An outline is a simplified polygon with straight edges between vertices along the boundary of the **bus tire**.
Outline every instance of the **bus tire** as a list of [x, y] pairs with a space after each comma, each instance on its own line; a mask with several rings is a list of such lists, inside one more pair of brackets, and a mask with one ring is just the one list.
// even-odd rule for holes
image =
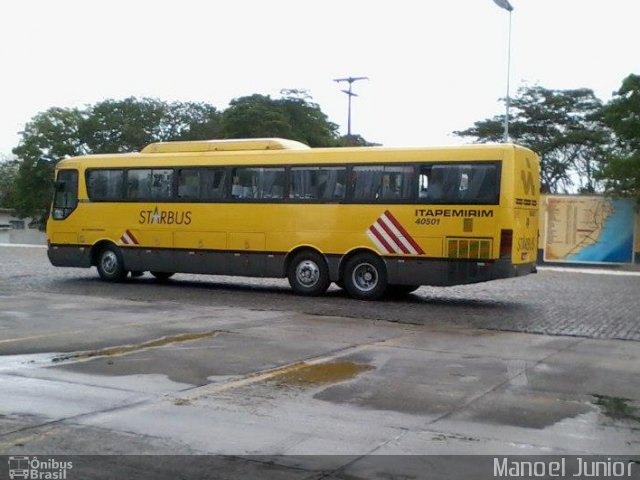
[[326, 261], [319, 253], [311, 251], [307, 251], [296, 254], [290, 263], [288, 270], [288, 279], [291, 287], [297, 294], [309, 296], [316, 296], [324, 294], [330, 285], [330, 280], [328, 267]]
[[96, 264], [98, 272], [102, 280], [113, 282], [120, 282], [124, 280], [128, 273], [124, 266], [124, 264], [120, 250], [115, 245], [107, 245], [99, 251]]
[[150, 272], [158, 281], [162, 282], [165, 282], [169, 280], [174, 274], [173, 272], [161, 272], [152, 271]]
[[383, 260], [376, 255], [369, 253], [361, 253], [354, 256], [347, 261], [344, 269], [343, 282], [346, 290], [353, 298], [364, 300], [375, 300], [380, 298], [385, 294], [387, 287], [387, 278], [386, 267]]

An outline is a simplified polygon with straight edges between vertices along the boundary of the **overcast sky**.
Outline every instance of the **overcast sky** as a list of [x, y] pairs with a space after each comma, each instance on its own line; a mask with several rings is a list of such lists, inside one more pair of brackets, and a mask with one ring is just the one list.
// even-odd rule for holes
[[[324, 112], [346, 132], [347, 97], [331, 79], [348, 76], [367, 76], [371, 79], [354, 84], [352, 132], [387, 146], [449, 144], [461, 142], [450, 132], [469, 127], [474, 122], [504, 111], [499, 99], [506, 94], [508, 14], [491, 0], [389, 1], [365, 0], [243, 0], [219, 1], [111, 0], [107, 2], [59, 0], [5, 0], [0, 3], [0, 106], [0, 154], [8, 154], [19, 140], [17, 133], [34, 114], [54, 106], [67, 107], [88, 105], [108, 98], [153, 97], [164, 100], [205, 101], [223, 110], [233, 98], [258, 93], [277, 96], [282, 88], [307, 89]], [[557, 89], [591, 87], [602, 100], [608, 100], [626, 75], [640, 72], [639, 38], [640, 0], [513, 0], [512, 24], [511, 92], [526, 83]]]

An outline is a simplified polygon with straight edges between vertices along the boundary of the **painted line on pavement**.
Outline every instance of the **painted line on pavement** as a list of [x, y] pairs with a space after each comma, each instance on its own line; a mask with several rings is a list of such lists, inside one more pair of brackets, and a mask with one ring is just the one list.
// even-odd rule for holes
[[629, 276], [640, 276], [640, 271], [624, 271], [608, 269], [598, 269], [562, 267], [543, 266], [539, 266], [536, 268], [540, 271], [553, 271], [557, 272], [578, 273], [593, 274], [606, 275]]
[[4, 243], [0, 243], [0, 247], [9, 247], [30, 248], [47, 248], [47, 245], [26, 244], [20, 244]]

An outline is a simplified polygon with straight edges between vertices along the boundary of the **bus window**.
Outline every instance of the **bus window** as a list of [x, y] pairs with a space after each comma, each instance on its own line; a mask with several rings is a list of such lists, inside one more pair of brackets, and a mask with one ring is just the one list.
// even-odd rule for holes
[[155, 169], [151, 171], [151, 178], [150, 193], [152, 199], [170, 199], [172, 196], [173, 174], [173, 169]]
[[382, 178], [382, 182], [377, 195], [378, 200], [408, 200], [412, 198], [413, 192], [414, 167], [410, 166], [393, 166], [389, 165], [384, 167], [384, 172]]
[[382, 181], [383, 166], [357, 166], [353, 168], [352, 186], [353, 190], [353, 201], [374, 201]]
[[211, 169], [205, 169], [201, 171], [202, 183], [202, 198], [209, 201], [216, 200], [221, 200], [225, 198], [225, 194], [226, 176], [227, 178], [226, 170], [222, 168], [215, 168]]
[[57, 179], [55, 186], [55, 191], [52, 209], [52, 218], [56, 220], [61, 220], [67, 218], [76, 207], [78, 203], [77, 193], [78, 187], [78, 172], [75, 170], [60, 170]]
[[412, 187], [414, 175], [414, 170], [412, 166], [400, 166], [387, 165], [383, 166], [357, 166], [353, 168], [353, 201], [389, 201], [408, 200], [413, 197]]
[[118, 200], [122, 199], [124, 170], [106, 169], [92, 170], [87, 171], [87, 190], [90, 201], [99, 201]]
[[315, 200], [338, 201], [344, 199], [345, 194], [346, 168], [342, 167], [293, 167], [291, 170], [291, 177], [289, 198], [296, 200]]
[[284, 199], [285, 174], [285, 169], [282, 167], [272, 168], [258, 167], [256, 168], [234, 168], [232, 174], [232, 197], [238, 199]]
[[419, 198], [428, 203], [453, 204], [459, 203], [482, 204], [497, 204], [499, 197], [498, 165], [494, 163], [477, 164], [438, 164], [421, 166], [418, 183], [419, 189]]
[[126, 195], [128, 199], [133, 200], [144, 199], [149, 198], [149, 194], [151, 170], [147, 169], [142, 170], [129, 170], [127, 173], [127, 182]]
[[173, 169], [132, 169], [127, 171], [127, 198], [131, 200], [147, 200], [170, 199], [172, 195]]
[[200, 169], [180, 169], [178, 172], [177, 198], [185, 200], [196, 200], [200, 198]]

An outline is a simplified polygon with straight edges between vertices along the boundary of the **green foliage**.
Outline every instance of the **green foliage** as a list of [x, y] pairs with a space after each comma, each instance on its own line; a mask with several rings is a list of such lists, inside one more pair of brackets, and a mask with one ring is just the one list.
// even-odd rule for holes
[[80, 127], [81, 138], [86, 142], [87, 151], [94, 153], [121, 153], [138, 151], [150, 143], [161, 141], [182, 140], [192, 140], [214, 138], [219, 134], [219, 115], [215, 107], [202, 103], [163, 102], [155, 99], [144, 98], [140, 100], [132, 97], [122, 100], [107, 100], [85, 110], [85, 118]]
[[53, 169], [55, 164], [59, 159], [82, 154], [86, 151], [79, 134], [80, 126], [83, 120], [83, 113], [77, 109], [52, 108], [44, 112], [38, 114], [25, 126], [20, 144], [13, 151], [19, 161], [19, 165], [12, 202], [19, 216], [43, 217], [51, 197], [53, 182]]
[[283, 90], [283, 98], [273, 99], [269, 96], [256, 94], [232, 100], [222, 116], [222, 135], [226, 138], [246, 138], [279, 137], [300, 141], [312, 147], [328, 147], [337, 145], [337, 134], [338, 126], [328, 121], [327, 116], [322, 112], [317, 104], [311, 102], [309, 97], [304, 91], [292, 90]]
[[188, 140], [215, 138], [219, 135], [219, 114], [213, 106], [202, 103], [164, 102], [149, 98], [137, 99], [132, 97], [122, 100], [106, 100], [84, 109], [53, 108], [38, 114], [25, 126], [20, 143], [13, 151], [19, 162], [16, 186], [12, 201], [19, 215], [26, 216], [37, 216], [45, 212], [50, 201], [53, 185], [53, 169], [56, 163], [63, 158], [94, 153], [136, 152], [146, 145], [157, 141]]
[[14, 208], [16, 190], [16, 186], [15, 184], [18, 173], [18, 163], [14, 160], [0, 159], [0, 208]]
[[338, 146], [343, 147], [361, 147], [376, 146], [380, 146], [380, 144], [370, 142], [364, 139], [361, 135], [347, 135], [341, 136], [338, 140]]
[[[574, 179], [578, 179], [580, 191], [593, 193], [597, 187], [596, 178], [605, 147], [609, 139], [609, 135], [598, 120], [598, 113], [602, 105], [591, 89], [551, 90], [536, 86], [521, 88], [511, 102], [509, 132], [512, 140], [537, 152], [541, 159], [541, 187], [543, 192], [556, 192], [566, 189], [574, 184]], [[499, 116], [477, 122], [468, 130], [453, 132], [457, 135], [475, 137], [478, 142], [499, 142], [503, 140], [504, 116]]]
[[[168, 103], [156, 99], [131, 97], [121, 100], [106, 100], [82, 109], [70, 108], [52, 108], [35, 116], [26, 125], [19, 144], [13, 151], [17, 158], [17, 171], [10, 201], [21, 216], [45, 215], [52, 194], [54, 166], [59, 160], [74, 156], [99, 153], [121, 153], [138, 151], [150, 143], [161, 141], [237, 138], [279, 137], [301, 141], [313, 147], [323, 147], [347, 145], [337, 137], [338, 125], [328, 121], [327, 117], [304, 90], [283, 90], [281, 99], [258, 94], [235, 99], [222, 114], [214, 107], [205, 103], [181, 102]], [[357, 145], [369, 144], [363, 138], [357, 137]]]
[[602, 121], [614, 132], [614, 143], [607, 157], [605, 165], [600, 175], [604, 182], [608, 193], [619, 196], [632, 197], [640, 204], [640, 76], [632, 74], [625, 78], [620, 89], [615, 93], [613, 98], [602, 110]]

